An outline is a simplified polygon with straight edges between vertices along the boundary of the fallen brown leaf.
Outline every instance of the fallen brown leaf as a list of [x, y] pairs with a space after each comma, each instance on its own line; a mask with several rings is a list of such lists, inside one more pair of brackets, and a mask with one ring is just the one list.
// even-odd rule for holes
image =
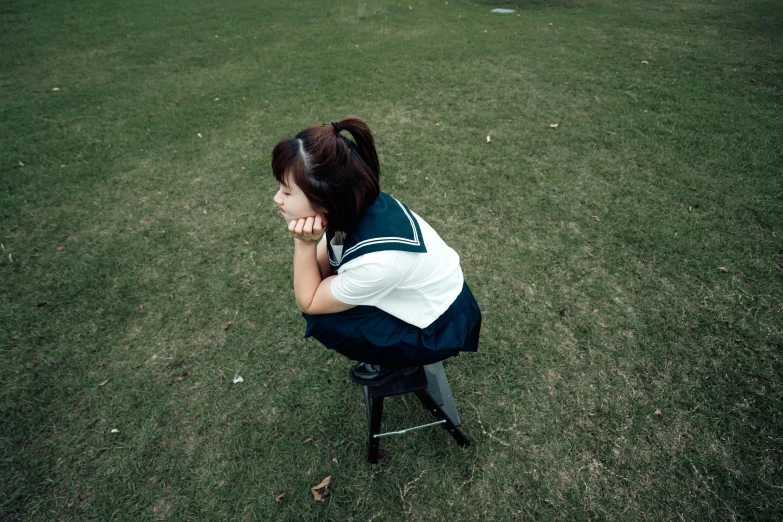
[[59, 251], [61, 251], [66, 247], [62, 246], [57, 246], [56, 250]]
[[312, 441], [316, 438], [314, 436], [310, 436], [303, 440], [303, 443], [307, 443]]
[[189, 373], [190, 372], [186, 372], [177, 377], [177, 380], [182, 381], [186, 379], [188, 377]]
[[232, 325], [233, 324], [232, 321], [229, 321], [224, 328], [224, 331], [228, 330]]
[[314, 497], [314, 500], [322, 502], [324, 501], [324, 497], [328, 495], [328, 486], [332, 480], [332, 476], [327, 476], [316, 486], [310, 489]]
[[719, 266], [719, 269], [721, 272], [728, 273], [728, 269], [725, 267], [721, 266], [720, 268]]
[[282, 493], [276, 497], [275, 500], [276, 503], [281, 503], [282, 501], [283, 496], [284, 498], [285, 493]]
[[98, 384], [99, 387], [101, 387], [105, 386], [108, 382], [108, 380], [106, 380]]

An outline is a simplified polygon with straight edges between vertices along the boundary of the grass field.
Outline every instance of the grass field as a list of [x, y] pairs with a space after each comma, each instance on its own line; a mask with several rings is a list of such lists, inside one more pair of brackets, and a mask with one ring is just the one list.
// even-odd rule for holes
[[[360, 1], [6, 1], [0, 7], [0, 479], [0, 520], [331, 520], [335, 521], [540, 520], [778, 520], [783, 517], [783, 96], [783, 3], [771, 0]], [[303, 322], [294, 304], [291, 276], [292, 242], [272, 201], [271, 147], [304, 127], [360, 115], [376, 133], [383, 188], [421, 214], [462, 257], [463, 270], [485, 314], [480, 351], [451, 360], [446, 370], [472, 446], [462, 450], [441, 429], [422, 430], [381, 442], [386, 456], [376, 467], [366, 463], [366, 427], [360, 389], [346, 378], [350, 362], [303, 337]], [[413, 399], [387, 400], [385, 427], [394, 430], [428, 421]], [[314, 502], [310, 489], [327, 476], [333, 477], [325, 502]], [[518, 9], [512, 14], [491, 14], [494, 7]]]

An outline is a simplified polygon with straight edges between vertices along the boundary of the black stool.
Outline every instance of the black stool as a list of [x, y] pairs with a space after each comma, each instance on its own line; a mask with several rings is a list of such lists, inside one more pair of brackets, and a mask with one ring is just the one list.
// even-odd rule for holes
[[[411, 374], [400, 376], [385, 384], [379, 386], [363, 387], [369, 431], [368, 460], [372, 463], [377, 463], [378, 459], [380, 438], [386, 436], [397, 435], [428, 426], [440, 425], [450, 433], [460, 446], [466, 446], [471, 443], [459, 427], [461, 423], [442, 364], [439, 362], [434, 364], [420, 367]], [[431, 423], [394, 432], [380, 433], [384, 398], [414, 392], [422, 404], [437, 420]]]

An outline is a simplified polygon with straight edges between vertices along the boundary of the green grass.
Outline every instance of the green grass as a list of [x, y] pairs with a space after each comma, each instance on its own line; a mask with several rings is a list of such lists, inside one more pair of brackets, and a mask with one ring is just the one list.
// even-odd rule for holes
[[[9, 2], [0, 7], [0, 389], [0, 520], [771, 520], [783, 517], [783, 219], [782, 4], [774, 1], [691, 1], [368, 2], [346, 1]], [[292, 244], [274, 207], [269, 157], [274, 143], [310, 124], [326, 123], [350, 114], [362, 116], [376, 133], [384, 188], [427, 219], [461, 255], [464, 271], [485, 315], [480, 351], [450, 360], [447, 373], [472, 446], [462, 451], [442, 430], [424, 430], [382, 441], [387, 457], [374, 467], [367, 463], [362, 393], [346, 379], [350, 362], [304, 338], [290, 283]], [[384, 424], [390, 429], [420, 424], [428, 418], [411, 398], [388, 401]], [[334, 478], [325, 503], [314, 502], [309, 490], [329, 474]], [[491, 14], [493, 7], [517, 8], [515, 15]]]

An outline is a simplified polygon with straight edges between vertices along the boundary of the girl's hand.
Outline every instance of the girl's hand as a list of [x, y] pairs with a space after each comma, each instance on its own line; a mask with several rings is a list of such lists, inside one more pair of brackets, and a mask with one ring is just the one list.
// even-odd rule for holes
[[326, 228], [326, 219], [320, 214], [315, 215], [317, 216], [291, 220], [288, 225], [289, 231], [294, 238], [305, 243], [318, 243], [325, 232]]

